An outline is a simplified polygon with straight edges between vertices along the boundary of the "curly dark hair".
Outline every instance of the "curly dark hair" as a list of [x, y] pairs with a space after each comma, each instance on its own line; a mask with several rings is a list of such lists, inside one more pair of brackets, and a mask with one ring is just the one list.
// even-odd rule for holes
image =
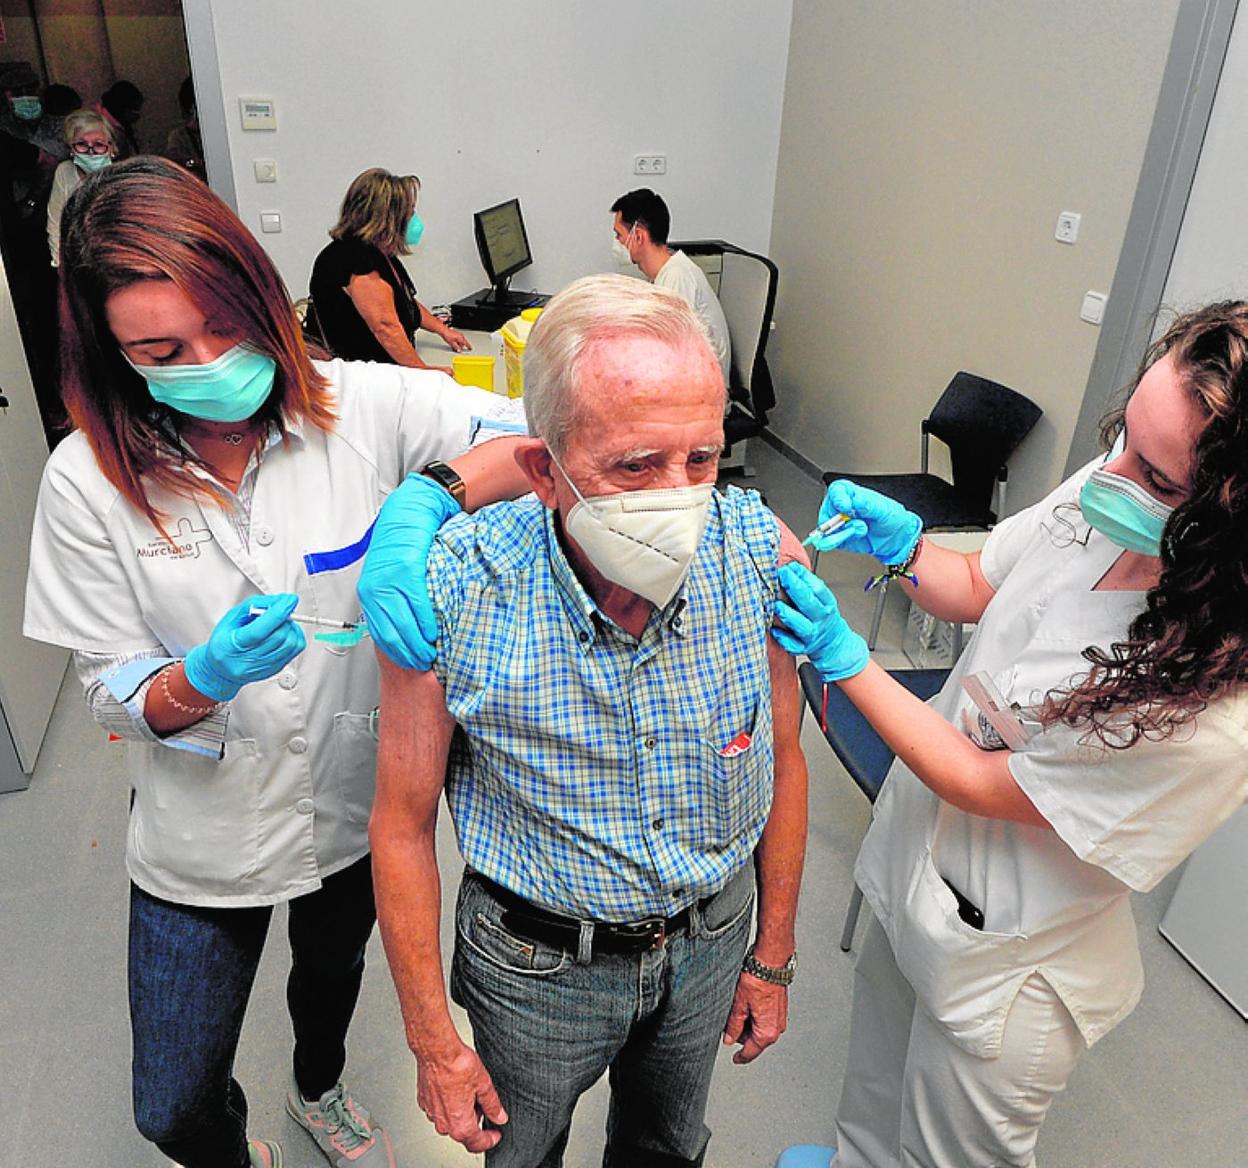
[[1165, 740], [1193, 721], [1206, 705], [1248, 680], [1248, 302], [1227, 300], [1178, 317], [1148, 350], [1129, 392], [1102, 425], [1104, 440], [1119, 430], [1127, 402], [1147, 370], [1168, 355], [1200, 411], [1208, 418], [1196, 444], [1191, 492], [1169, 518], [1162, 537], [1160, 582], [1147, 593], [1145, 609], [1131, 622], [1126, 639], [1105, 650], [1093, 645], [1082, 651], [1092, 670], [1070, 688], [1050, 692], [1041, 710], [1041, 721], [1088, 727], [1091, 735], [1110, 748], [1125, 749], [1141, 739]]

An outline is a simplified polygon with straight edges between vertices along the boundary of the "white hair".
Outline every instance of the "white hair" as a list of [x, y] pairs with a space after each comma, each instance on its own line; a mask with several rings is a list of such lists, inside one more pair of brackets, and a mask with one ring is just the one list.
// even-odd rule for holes
[[524, 408], [530, 434], [542, 438], [557, 457], [562, 457], [579, 411], [578, 390], [580, 362], [591, 343], [612, 337], [645, 335], [676, 348], [690, 342], [699, 343], [710, 351], [705, 328], [688, 303], [679, 295], [624, 275], [597, 275], [578, 279], [553, 297], [533, 327], [523, 355]]
[[103, 132], [115, 150], [116, 144], [112, 129], [102, 115], [91, 109], [77, 109], [66, 116], [63, 125], [63, 133], [66, 144], [71, 145], [80, 134], [91, 132]]

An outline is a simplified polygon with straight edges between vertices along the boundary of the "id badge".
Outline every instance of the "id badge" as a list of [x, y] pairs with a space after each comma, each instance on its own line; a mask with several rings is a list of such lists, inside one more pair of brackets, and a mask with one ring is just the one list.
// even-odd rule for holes
[[1009, 750], [1024, 750], [1033, 733], [1024, 721], [1018, 706], [1007, 702], [987, 672], [982, 671], [962, 678], [961, 685], [985, 720], [997, 733]]

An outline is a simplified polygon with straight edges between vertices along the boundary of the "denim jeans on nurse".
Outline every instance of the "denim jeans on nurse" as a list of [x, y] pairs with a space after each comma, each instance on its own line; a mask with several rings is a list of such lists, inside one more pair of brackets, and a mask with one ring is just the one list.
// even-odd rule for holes
[[611, 1092], [604, 1168], [681, 1168], [700, 1165], [711, 1133], [703, 1121], [713, 1068], [751, 930], [752, 874], [747, 867], [706, 906], [704, 915], [693, 909], [690, 931], [669, 938], [663, 948], [632, 955], [594, 955], [589, 964], [579, 964], [574, 953], [514, 936], [500, 925], [501, 907], [474, 875], [466, 874], [460, 889], [451, 987], [454, 998], [468, 1011], [476, 1047], [510, 1117], [497, 1147], [485, 1155], [487, 1168], [555, 1168], [561, 1163], [577, 1098], [609, 1068]]
[[[162, 901], [131, 885], [129, 983], [133, 1052], [134, 1117], [140, 1132], [171, 1159], [188, 1168], [243, 1168], [246, 1164], [246, 1098], [232, 1071], [243, 1020], [272, 913], [272, 908], [200, 908]], [[289, 902], [289, 937], [293, 959], [286, 995], [295, 1035], [294, 1070], [304, 1097], [317, 1097], [336, 1084], [345, 1062], [345, 1037], [362, 981], [365, 948], [375, 920], [369, 856], [326, 879], [321, 889]]]

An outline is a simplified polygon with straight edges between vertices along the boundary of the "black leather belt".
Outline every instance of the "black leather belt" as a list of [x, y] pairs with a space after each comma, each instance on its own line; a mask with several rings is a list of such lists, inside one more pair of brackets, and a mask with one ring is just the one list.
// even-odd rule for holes
[[[504, 910], [499, 918], [503, 927], [519, 937], [576, 952], [580, 943], [581, 920], [550, 911], [528, 901], [480, 874], [474, 876]], [[634, 954], [663, 947], [668, 937], [687, 930], [689, 922], [689, 907], [670, 917], [654, 917], [627, 923], [593, 922], [592, 948], [595, 953], [612, 954]], [[713, 896], [697, 902], [700, 910], [712, 900]]]

